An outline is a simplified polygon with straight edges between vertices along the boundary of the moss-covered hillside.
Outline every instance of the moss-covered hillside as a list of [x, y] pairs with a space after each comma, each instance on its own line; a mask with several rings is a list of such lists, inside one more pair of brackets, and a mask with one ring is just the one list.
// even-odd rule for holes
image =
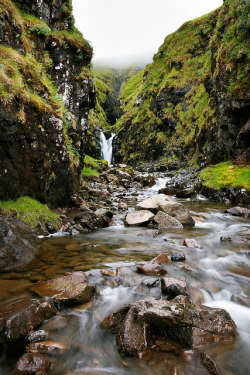
[[14, 198], [21, 195], [28, 195], [55, 205], [67, 203], [73, 191], [77, 189], [78, 179], [83, 162], [86, 139], [85, 135], [89, 109], [94, 106], [94, 92], [91, 80], [92, 75], [89, 69], [93, 53], [92, 48], [89, 43], [74, 26], [71, 0], [41, 0], [37, 1], [25, 0], [1, 0], [0, 7], [0, 166], [1, 189], [0, 199]]
[[203, 165], [220, 162], [231, 158], [245, 164], [249, 163], [249, 134], [250, 130], [249, 121], [250, 98], [249, 87], [249, 60], [250, 52], [249, 37], [250, 23], [249, 18], [250, 2], [243, 0], [225, 0], [222, 7], [198, 19], [186, 23], [174, 33], [166, 37], [164, 43], [154, 57], [154, 62], [127, 82], [120, 97], [122, 115], [117, 124], [118, 133], [121, 144], [120, 159], [132, 162], [157, 159], [168, 162], [178, 160], [184, 165]]

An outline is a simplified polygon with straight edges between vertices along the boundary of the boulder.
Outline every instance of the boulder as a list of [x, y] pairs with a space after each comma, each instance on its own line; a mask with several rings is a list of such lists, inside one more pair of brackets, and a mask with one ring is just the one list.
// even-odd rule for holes
[[43, 330], [38, 330], [36, 331], [32, 331], [27, 335], [26, 340], [26, 341], [31, 343], [36, 342], [47, 340], [49, 335], [47, 331]]
[[183, 228], [183, 225], [175, 218], [169, 215], [162, 211], [158, 211], [158, 212], [153, 219], [151, 225], [154, 228], [160, 229], [171, 228]]
[[16, 367], [14, 371], [14, 375], [44, 375], [48, 374], [49, 371], [51, 366], [52, 360], [51, 358], [42, 354], [38, 353], [24, 353], [19, 359], [16, 365]]
[[145, 350], [147, 347], [147, 343], [149, 340], [149, 326], [147, 323], [140, 319], [138, 315], [139, 311], [136, 306], [132, 306], [129, 310], [124, 320], [121, 325], [116, 337], [116, 341], [118, 348], [123, 354], [132, 355], [136, 355], [140, 352]]
[[184, 253], [179, 253], [171, 255], [171, 260], [177, 262], [181, 262], [186, 260], [186, 257]]
[[159, 210], [160, 210], [173, 217], [177, 219], [182, 225], [187, 226], [191, 226], [195, 225], [194, 219], [192, 217], [187, 207], [180, 203], [174, 202], [167, 202], [164, 204], [159, 205]]
[[137, 269], [137, 273], [142, 273], [148, 275], [163, 275], [167, 273], [167, 270], [162, 267], [161, 265], [157, 264], [146, 263], [146, 264], [142, 266], [138, 266]]
[[6, 307], [0, 308], [0, 332], [3, 332], [5, 337], [9, 341], [16, 340], [26, 335], [34, 328], [45, 321], [53, 316], [57, 313], [57, 309], [48, 301], [28, 300], [22, 300]]
[[141, 283], [141, 284], [146, 286], [150, 288], [152, 288], [156, 287], [160, 284], [160, 280], [157, 278], [144, 278]]
[[61, 354], [66, 351], [66, 346], [61, 343], [57, 342], [53, 342], [48, 340], [46, 341], [37, 342], [29, 343], [25, 348], [27, 353], [38, 353], [47, 354], [51, 353], [56, 354]]
[[66, 276], [64, 276], [50, 280], [40, 282], [34, 285], [31, 289], [40, 296], [45, 297], [50, 297], [54, 302], [62, 304], [69, 305], [80, 304], [89, 301], [94, 294], [96, 289], [93, 285], [89, 284], [86, 279], [86, 275], [82, 272], [76, 272]]
[[173, 285], [176, 285], [183, 289], [182, 290], [186, 291], [187, 287], [187, 285], [184, 277], [179, 279], [170, 277], [163, 277], [165, 278], [161, 278], [161, 289], [163, 293], [164, 294], [168, 294], [168, 292], [169, 288]]
[[35, 253], [40, 247], [41, 242], [34, 231], [26, 224], [19, 220], [13, 218], [0, 215], [0, 272], [7, 271], [11, 270], [24, 265], [32, 261], [35, 257]]
[[225, 213], [227, 213], [233, 216], [238, 216], [249, 217], [250, 215], [250, 209], [241, 207], [239, 206], [238, 206], [225, 210]]
[[156, 194], [158, 195], [154, 195], [139, 203], [135, 206], [135, 209], [138, 210], [148, 210], [155, 214], [158, 212], [160, 204], [161, 205], [167, 204], [165, 203], [167, 202], [174, 202], [174, 199], [171, 197], [167, 196], [163, 194]]
[[128, 212], [125, 218], [125, 225], [137, 226], [140, 225], [148, 225], [149, 221], [154, 217], [154, 214], [151, 212], [147, 210], [140, 210], [142, 211]]
[[[122, 307], [122, 319], [115, 319], [111, 313], [105, 320], [115, 322], [111, 328], [117, 327], [117, 344], [120, 351], [128, 355], [134, 355], [148, 347], [151, 338], [154, 334], [160, 332], [164, 337], [169, 338], [176, 342], [184, 348], [191, 347], [197, 347], [211, 343], [215, 343], [234, 340], [237, 335], [236, 327], [230, 316], [225, 310], [196, 305], [192, 302], [188, 296], [176, 296], [172, 301], [160, 300], [152, 298], [135, 302], [129, 308], [128, 304], [125, 311]], [[116, 316], [121, 316], [119, 310], [115, 312]], [[105, 329], [105, 324], [101, 323], [101, 327]]]

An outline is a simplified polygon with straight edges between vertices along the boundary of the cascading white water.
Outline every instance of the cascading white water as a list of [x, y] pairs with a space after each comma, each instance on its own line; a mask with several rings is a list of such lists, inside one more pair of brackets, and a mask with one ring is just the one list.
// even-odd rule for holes
[[113, 152], [112, 143], [113, 139], [115, 135], [115, 133], [111, 133], [111, 137], [107, 140], [103, 132], [101, 130], [100, 137], [101, 151], [101, 155], [102, 159], [107, 161], [108, 163], [108, 165], [110, 165], [112, 161], [112, 150]]

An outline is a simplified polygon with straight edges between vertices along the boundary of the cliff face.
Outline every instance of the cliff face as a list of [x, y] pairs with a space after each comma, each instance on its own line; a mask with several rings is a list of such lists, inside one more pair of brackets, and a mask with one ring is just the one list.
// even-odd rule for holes
[[121, 96], [121, 109], [122, 115], [117, 124], [121, 146], [120, 159], [133, 161], [159, 159], [168, 163], [178, 161], [185, 165], [206, 165], [210, 163], [215, 163], [232, 158], [241, 163], [249, 163], [249, 112], [250, 106], [249, 83], [249, 12], [250, 2], [243, 0], [225, 0], [223, 6], [214, 12], [195, 20], [186, 23], [174, 33], [166, 37], [164, 43], [154, 57], [154, 62], [126, 83]]
[[70, 1], [54, 0], [21, 0], [13, 2], [8, 0], [2, 0], [0, 6], [0, 116], [0, 175], [1, 183], [0, 200], [14, 198], [21, 195], [27, 195], [51, 204], [52, 206], [65, 205], [78, 187], [79, 175], [83, 165], [89, 110], [94, 107], [95, 95], [89, 68], [92, 56], [92, 49], [90, 45], [74, 27]]

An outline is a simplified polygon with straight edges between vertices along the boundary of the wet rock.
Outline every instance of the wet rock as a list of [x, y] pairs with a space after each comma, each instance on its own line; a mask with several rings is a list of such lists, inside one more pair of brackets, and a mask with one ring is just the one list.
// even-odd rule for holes
[[160, 280], [157, 278], [144, 278], [141, 283], [143, 284], [141, 285], [144, 285], [150, 288], [152, 288], [156, 287], [160, 284]]
[[48, 301], [28, 300], [24, 300], [0, 309], [0, 332], [3, 332], [6, 339], [10, 341], [16, 340], [26, 335], [34, 328], [46, 320], [54, 316], [57, 312], [56, 308]]
[[46, 340], [48, 339], [48, 332], [44, 330], [39, 330], [35, 331], [31, 331], [28, 335], [27, 334], [26, 341], [31, 343]]
[[171, 255], [171, 260], [177, 262], [181, 262], [186, 260], [186, 257], [184, 253], [179, 253]]
[[135, 207], [136, 210], [146, 210], [150, 211], [155, 214], [156, 214], [159, 209], [159, 206], [162, 205], [166, 204], [168, 202], [174, 202], [174, 199], [171, 197], [167, 196], [163, 194], [156, 194], [158, 195], [154, 195], [147, 199], [137, 204]]
[[194, 248], [200, 248], [200, 246], [195, 239], [189, 239], [187, 238], [183, 240], [183, 245], [187, 247]]
[[232, 301], [239, 304], [243, 306], [249, 307], [250, 309], [250, 298], [245, 297], [245, 296], [234, 294], [233, 294], [231, 298]]
[[117, 334], [116, 338], [116, 342], [119, 350], [124, 354], [131, 355], [135, 355], [139, 352], [144, 351], [147, 347], [147, 343], [149, 340], [149, 325], [145, 322], [139, 318], [138, 313], [139, 312], [136, 306], [132, 306], [129, 310]]
[[190, 267], [186, 266], [182, 266], [181, 269], [188, 272], [192, 272], [193, 271]]
[[100, 273], [104, 276], [105, 276], [109, 277], [114, 276], [116, 275], [116, 271], [112, 270], [105, 269], [107, 270], [101, 270]]
[[142, 273], [148, 275], [162, 275], [167, 273], [167, 270], [165, 269], [160, 265], [156, 264], [146, 263], [146, 264], [142, 266], [138, 266], [137, 269], [137, 273]]
[[25, 348], [27, 353], [36, 353], [47, 354], [51, 353], [56, 354], [61, 354], [66, 350], [66, 346], [58, 342], [46, 341], [42, 341], [40, 342], [34, 342], [27, 345], [26, 346]]
[[233, 216], [241, 216], [246, 217], [246, 218], [250, 216], [250, 210], [247, 208], [245, 208], [238, 206], [231, 208], [224, 211], [226, 213], [228, 213]]
[[182, 225], [187, 226], [193, 226], [195, 223], [187, 207], [180, 203], [174, 202], [168, 202], [159, 206], [159, 209], [163, 211], [167, 214], [177, 219]]
[[167, 263], [171, 260], [170, 257], [165, 254], [161, 254], [159, 255], [150, 261], [150, 263], [155, 264], [161, 264], [159, 265]]
[[250, 246], [250, 238], [249, 236], [243, 237], [245, 236], [224, 236], [220, 237], [220, 239], [222, 242], [230, 242], [234, 244], [249, 244]]
[[102, 227], [108, 227], [112, 221], [113, 215], [113, 214], [110, 210], [103, 208], [96, 210], [95, 213], [96, 216], [101, 218], [102, 220]]
[[186, 289], [179, 285], [181, 284], [177, 283], [173, 283], [168, 286], [164, 288], [163, 293], [163, 295], [167, 297], [167, 300], [173, 300], [176, 296], [181, 295], [187, 296], [190, 297], [190, 295], [186, 290]]
[[[222, 342], [234, 340], [237, 334], [235, 325], [230, 316], [225, 310], [212, 308], [193, 304], [189, 297], [181, 295], [171, 301], [159, 300], [152, 298], [135, 302], [129, 309], [127, 313], [123, 309], [123, 323], [121, 324], [117, 334], [117, 344], [120, 351], [128, 355], [134, 355], [140, 351], [145, 350], [150, 340], [155, 331], [160, 330], [162, 335], [175, 341], [184, 347], [197, 347], [214, 342]], [[112, 313], [104, 320], [113, 321]], [[119, 315], [119, 311], [114, 314]], [[121, 320], [118, 320], [118, 326]]]
[[215, 363], [210, 356], [203, 352], [201, 353], [200, 354], [200, 358], [201, 364], [205, 366], [210, 374], [215, 375], [221, 375], [221, 373], [217, 367]]
[[175, 352], [175, 351], [180, 349], [182, 347], [174, 341], [165, 337], [161, 336], [155, 338], [154, 335], [151, 339], [151, 340], [153, 343], [154, 344], [150, 347], [153, 349], [157, 351], [168, 352]]
[[24, 223], [19, 220], [13, 218], [0, 215], [0, 271], [8, 271], [24, 265], [30, 262], [34, 259], [36, 250], [40, 248], [41, 241], [39, 240], [35, 231], [31, 229], [28, 225]]
[[192, 301], [196, 304], [203, 304], [205, 301], [204, 297], [201, 291], [199, 290], [194, 289], [190, 289], [189, 292], [191, 296]]
[[70, 275], [61, 277], [47, 281], [37, 283], [32, 289], [34, 292], [43, 297], [48, 297], [52, 298], [54, 302], [69, 305], [80, 304], [89, 301], [94, 294], [96, 290], [94, 286], [88, 283], [86, 279], [86, 275], [82, 272], [77, 272]]
[[124, 306], [108, 316], [101, 322], [100, 327], [106, 331], [113, 332], [121, 322], [123, 322], [131, 306], [129, 303], [128, 305], [124, 305]]
[[146, 186], [153, 187], [151, 186], [155, 185], [155, 177], [151, 175], [147, 174], [136, 174], [134, 178], [135, 181], [140, 183], [142, 186], [143, 187], [148, 187]]
[[138, 353], [138, 357], [139, 359], [145, 361], [143, 362], [148, 362], [149, 360], [152, 356], [152, 350], [146, 350]]
[[128, 212], [125, 218], [125, 225], [132, 225], [130, 226], [136, 225], [134, 226], [141, 225], [148, 225], [149, 221], [155, 216], [150, 211], [146, 210], [142, 210], [140, 211], [132, 212]]
[[14, 371], [14, 375], [44, 375], [48, 374], [49, 371], [51, 366], [52, 360], [51, 358], [42, 354], [32, 353], [26, 353], [21, 356], [18, 361], [16, 365], [16, 367]]
[[156, 227], [157, 229], [174, 228], [181, 228], [183, 227], [181, 223], [178, 220], [162, 211], [158, 211], [158, 212], [152, 220], [151, 224], [149, 224], [153, 227]]

